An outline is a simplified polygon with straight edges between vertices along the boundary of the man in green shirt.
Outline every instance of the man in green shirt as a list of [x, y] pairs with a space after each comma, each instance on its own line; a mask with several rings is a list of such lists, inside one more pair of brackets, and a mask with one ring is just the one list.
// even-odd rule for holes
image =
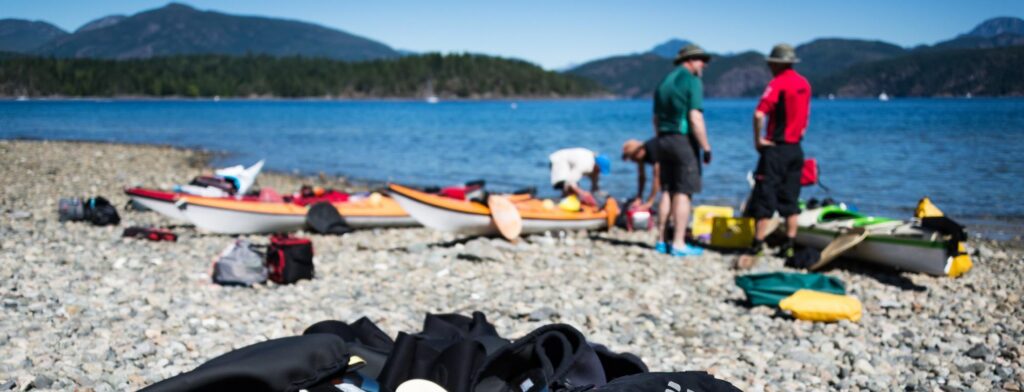
[[[656, 134], [657, 157], [661, 188], [667, 192], [662, 196], [659, 209], [659, 241], [656, 245], [657, 251], [681, 257], [701, 254], [704, 249], [686, 244], [684, 239], [690, 212], [692, 195], [701, 191], [701, 180], [700, 151], [703, 151], [703, 162], [708, 165], [711, 160], [711, 149], [707, 136], [703, 114], [703, 88], [700, 77], [705, 66], [712, 58], [699, 46], [690, 44], [681, 49], [673, 62], [677, 67], [665, 77], [654, 93], [654, 109], [653, 124]], [[669, 248], [665, 229], [670, 216], [674, 220], [676, 229]]]

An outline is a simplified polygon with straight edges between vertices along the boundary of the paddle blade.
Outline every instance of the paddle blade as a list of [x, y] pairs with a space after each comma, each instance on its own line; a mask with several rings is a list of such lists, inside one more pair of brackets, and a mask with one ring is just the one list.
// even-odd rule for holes
[[607, 225], [606, 229], [610, 230], [614, 227], [616, 219], [620, 211], [617, 201], [612, 197], [608, 197], [604, 207], [606, 214], [606, 221]]
[[502, 237], [510, 241], [515, 241], [519, 236], [522, 230], [522, 219], [514, 204], [506, 197], [495, 195], [490, 195], [487, 200], [487, 204], [491, 215], [492, 220]]
[[868, 235], [867, 231], [862, 227], [860, 228], [855, 228], [839, 235], [835, 238], [822, 250], [820, 258], [818, 262], [808, 268], [809, 270], [814, 271], [823, 267], [850, 249], [864, 241]]

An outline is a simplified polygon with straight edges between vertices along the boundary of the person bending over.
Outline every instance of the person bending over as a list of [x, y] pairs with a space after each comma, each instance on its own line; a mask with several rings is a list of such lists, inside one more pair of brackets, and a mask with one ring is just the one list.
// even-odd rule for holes
[[[656, 156], [657, 152], [657, 139], [653, 138], [645, 142], [633, 139], [628, 140], [623, 144], [622, 151], [622, 160], [637, 163], [637, 192], [635, 197], [630, 204], [630, 209], [650, 210], [654, 203], [660, 191], [660, 183], [659, 176], [660, 168], [657, 162]], [[652, 166], [651, 185], [650, 195], [644, 200], [644, 189], [647, 182], [646, 167], [648, 165]]]
[[[563, 197], [570, 195], [576, 195], [583, 204], [596, 206], [596, 201], [591, 192], [599, 192], [600, 173], [608, 174], [610, 170], [610, 160], [606, 157], [584, 148], [569, 148], [556, 151], [549, 156], [551, 184], [557, 190], [561, 191]], [[579, 182], [585, 177], [590, 178], [592, 191], [588, 192], [579, 187]]]

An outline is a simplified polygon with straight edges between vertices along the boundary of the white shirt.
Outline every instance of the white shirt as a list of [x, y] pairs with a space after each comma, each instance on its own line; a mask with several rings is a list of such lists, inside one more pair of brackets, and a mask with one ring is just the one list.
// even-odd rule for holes
[[582, 178], [595, 170], [595, 153], [585, 148], [569, 148], [556, 151], [549, 156], [551, 168], [551, 184], [555, 185], [562, 181], [566, 187], [570, 185], [577, 185]]

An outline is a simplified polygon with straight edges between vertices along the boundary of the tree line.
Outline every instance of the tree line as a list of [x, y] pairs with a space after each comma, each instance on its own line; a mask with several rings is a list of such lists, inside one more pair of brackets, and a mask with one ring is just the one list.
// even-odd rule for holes
[[387, 60], [349, 62], [320, 58], [296, 57], [200, 55], [163, 57], [137, 60], [65, 59], [9, 55], [0, 57], [0, 96], [67, 96], [240, 97], [265, 97], [390, 98], [437, 96], [443, 98], [558, 97], [594, 96], [607, 94], [598, 84], [583, 78], [551, 72], [524, 61], [472, 54], [443, 54], [432, 53]]

